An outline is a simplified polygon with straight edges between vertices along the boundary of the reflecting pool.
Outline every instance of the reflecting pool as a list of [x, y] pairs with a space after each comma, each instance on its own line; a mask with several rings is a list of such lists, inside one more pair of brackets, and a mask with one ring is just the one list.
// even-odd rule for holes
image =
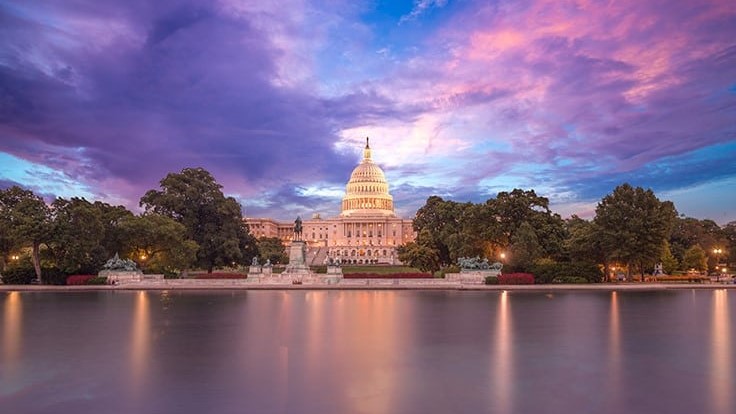
[[736, 412], [736, 342], [736, 291], [705, 290], [590, 292], [349, 291], [191, 291], [1, 292], [2, 324], [0, 343], [0, 412], [45, 413], [462, 413], [700, 413], [730, 414]]

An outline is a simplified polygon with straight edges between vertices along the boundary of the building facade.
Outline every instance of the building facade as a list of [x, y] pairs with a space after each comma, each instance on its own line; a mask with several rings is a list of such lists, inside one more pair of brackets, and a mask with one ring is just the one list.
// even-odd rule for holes
[[[373, 162], [367, 138], [362, 161], [351, 173], [341, 205], [341, 212], [338, 217], [322, 219], [318, 213], [303, 222], [303, 237], [312, 251], [312, 264], [319, 264], [328, 258], [339, 259], [342, 263], [361, 264], [399, 264], [396, 248], [415, 239], [412, 220], [397, 217], [394, 210], [393, 199], [389, 192], [389, 186], [382, 169]], [[285, 243], [291, 242], [294, 234], [294, 222], [282, 222], [268, 218], [245, 218], [251, 233], [257, 237], [278, 237]]]

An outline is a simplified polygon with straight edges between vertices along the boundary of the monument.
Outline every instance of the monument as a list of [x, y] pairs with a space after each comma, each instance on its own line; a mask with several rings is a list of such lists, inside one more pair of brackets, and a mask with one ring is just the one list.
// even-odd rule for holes
[[462, 257], [458, 258], [458, 266], [461, 268], [460, 273], [451, 273], [446, 275], [446, 279], [449, 281], [457, 281], [466, 284], [483, 284], [487, 276], [498, 276], [504, 264], [497, 262], [490, 264], [486, 258], [481, 259], [480, 257], [476, 256], [477, 257], [470, 258]]
[[294, 223], [294, 232], [293, 239], [289, 246], [289, 262], [281, 276], [292, 277], [292, 281], [297, 281], [301, 282], [301, 278], [312, 274], [306, 263], [306, 258], [307, 244], [302, 238], [302, 232], [303, 230], [301, 217], [297, 217]]
[[114, 257], [108, 260], [98, 274], [99, 277], [107, 277], [107, 284], [117, 284], [129, 282], [139, 282], [143, 280], [143, 273], [138, 268], [136, 263], [129, 259], [121, 259], [117, 253], [116, 253]]

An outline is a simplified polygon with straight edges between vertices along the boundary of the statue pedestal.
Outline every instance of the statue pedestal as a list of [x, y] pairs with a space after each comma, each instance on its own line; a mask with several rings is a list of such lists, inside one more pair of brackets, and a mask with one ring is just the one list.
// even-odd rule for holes
[[332, 275], [338, 275], [342, 276], [343, 272], [342, 273], [342, 268], [339, 266], [328, 265], [327, 268], [327, 274]]
[[306, 275], [312, 273], [306, 263], [306, 242], [302, 241], [292, 241], [292, 242], [289, 248], [289, 262], [283, 274], [291, 274]]
[[98, 273], [98, 277], [107, 277], [107, 284], [120, 284], [136, 282], [141, 282], [145, 276], [139, 271], [123, 271], [107, 270], [103, 270]]
[[498, 276], [501, 272], [497, 270], [468, 270], [464, 269], [459, 273], [449, 273], [444, 276], [447, 281], [459, 282], [463, 284], [484, 284], [486, 276]]
[[262, 267], [259, 265], [251, 265], [249, 268], [248, 272], [249, 276], [251, 274], [258, 274], [262, 273]]

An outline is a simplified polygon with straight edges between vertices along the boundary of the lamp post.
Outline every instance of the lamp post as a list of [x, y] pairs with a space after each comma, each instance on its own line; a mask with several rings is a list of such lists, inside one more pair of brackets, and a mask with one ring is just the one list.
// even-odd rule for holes
[[720, 248], [714, 248], [713, 251], [716, 257], [716, 262], [715, 266], [717, 273], [717, 282], [721, 281], [720, 280], [720, 272], [718, 272], [719, 268], [718, 268], [720, 261], [720, 255], [722, 254], [723, 250]]

